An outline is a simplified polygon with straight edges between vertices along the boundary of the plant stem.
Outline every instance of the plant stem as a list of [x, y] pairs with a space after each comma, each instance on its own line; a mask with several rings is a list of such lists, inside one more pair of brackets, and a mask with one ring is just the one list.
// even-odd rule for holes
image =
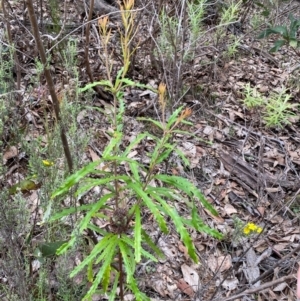
[[47, 63], [47, 60], [44, 47], [39, 32], [37, 20], [34, 11], [32, 0], [26, 0], [27, 9], [35, 40], [44, 69], [44, 73], [53, 103], [53, 106], [55, 113], [57, 121], [60, 127], [60, 134], [65, 155], [68, 164], [69, 172], [72, 173], [73, 169], [73, 162], [68, 142], [64, 125], [61, 121], [60, 111], [60, 107], [58, 99], [55, 90], [54, 82], [53, 82], [49, 67]]

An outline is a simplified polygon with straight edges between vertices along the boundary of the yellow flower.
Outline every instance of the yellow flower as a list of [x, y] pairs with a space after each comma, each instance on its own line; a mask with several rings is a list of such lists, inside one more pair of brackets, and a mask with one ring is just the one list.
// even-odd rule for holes
[[246, 223], [248, 224], [244, 227], [243, 231], [245, 235], [248, 235], [252, 233], [253, 232], [260, 233], [262, 232], [262, 228], [258, 226], [253, 223]]
[[51, 161], [47, 160], [42, 160], [43, 165], [47, 167], [53, 166], [55, 164]]
[[264, 230], [260, 227], [257, 227], [257, 228], [256, 232], [259, 233], [260, 233]]
[[250, 234], [250, 230], [247, 226], [243, 228], [245, 229], [243, 230], [244, 234], [249, 235]]

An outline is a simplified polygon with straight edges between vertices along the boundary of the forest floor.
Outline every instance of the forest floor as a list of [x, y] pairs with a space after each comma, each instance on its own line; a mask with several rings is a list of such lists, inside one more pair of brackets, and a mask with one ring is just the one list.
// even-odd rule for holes
[[[300, 261], [300, 105], [299, 58], [291, 48], [283, 47], [276, 53], [269, 53], [275, 39], [273, 35], [260, 41], [256, 37], [261, 30], [252, 31], [249, 23], [258, 10], [250, 6], [241, 28], [228, 29], [228, 36], [234, 30], [239, 39], [239, 44], [232, 55], [225, 55], [226, 42], [222, 42], [213, 47], [213, 24], [205, 24], [207, 35], [201, 41], [195, 58], [183, 66], [181, 73], [184, 90], [172, 108], [181, 105], [192, 109], [192, 114], [189, 118], [193, 125], [188, 127], [189, 136], [175, 136], [174, 140], [190, 162], [190, 168], [183, 167], [177, 157], [173, 156], [166, 167], [168, 173], [183, 176], [196, 185], [219, 213], [218, 217], [213, 216], [199, 205], [198, 210], [205, 223], [223, 233], [225, 237], [221, 242], [205, 234], [192, 231], [191, 235], [199, 257], [199, 264], [195, 264], [190, 260], [185, 247], [171, 225], [169, 235], [162, 235], [149, 212], [143, 212], [143, 227], [156, 241], [166, 258], [156, 263], [149, 262], [138, 265], [136, 275], [143, 292], [154, 300], [295, 300], [296, 274]], [[2, 187], [12, 187], [30, 174], [29, 155], [22, 147], [24, 142], [41, 141], [46, 148], [50, 128], [55, 122], [49, 91], [43, 76], [37, 76], [37, 52], [22, 2], [10, 1], [12, 9], [9, 13], [13, 41], [17, 54], [19, 67], [14, 67], [14, 82], [19, 81], [19, 89], [10, 121], [5, 121], [6, 131], [3, 143], [3, 164], [6, 170], [2, 178]], [[50, 66], [58, 94], [63, 91], [70, 103], [77, 97], [78, 110], [75, 117], [79, 136], [88, 139], [82, 152], [79, 146], [77, 155], [78, 167], [101, 158], [101, 153], [110, 138], [107, 134], [111, 126], [105, 114], [112, 106], [109, 96], [105, 100], [93, 92], [77, 95], [74, 81], [82, 87], [89, 82], [84, 55], [86, 37], [85, 28], [78, 25], [80, 17], [74, 1], [66, 1], [67, 37], [77, 41], [75, 50], [77, 77], [75, 81], [74, 68], [66, 70], [62, 56], [68, 54], [69, 43], [62, 44], [62, 51], [50, 50]], [[157, 99], [150, 90], [135, 87], [127, 89], [124, 95], [126, 110], [124, 120], [124, 138], [129, 144], [142, 130], [155, 131], [136, 117], [157, 117]], [[144, 17], [140, 9], [141, 18], [136, 37], [140, 42], [128, 76], [135, 81], [157, 88], [161, 81], [165, 81], [166, 71], [151, 65], [152, 59], [148, 51], [152, 46], [149, 31], [149, 16]], [[250, 107], [245, 104], [245, 86], [248, 82], [256, 90], [256, 94], [267, 99], [279, 94], [289, 95], [290, 113], [286, 123], [268, 127], [262, 107]], [[37, 186], [22, 193], [31, 214], [27, 221], [32, 241], [36, 243], [48, 239], [42, 222], [47, 206], [43, 207], [40, 200], [44, 184], [52, 179], [44, 178]], [[101, 60], [97, 24], [91, 26], [89, 59], [95, 80], [105, 79], [105, 69]], [[81, 300], [74, 295], [68, 299], [58, 295], [59, 278], [55, 271], [61, 260], [51, 259], [52, 263], [48, 265], [46, 300]], [[16, 300], [17, 292], [15, 280], [16, 274], [8, 275], [7, 268], [0, 270], [0, 295], [2, 300]], [[45, 8], [43, 12], [44, 24], [40, 31], [47, 51], [58, 41], [49, 24], [53, 23]], [[300, 13], [300, 2], [283, 2], [276, 14], [276, 24], [288, 24], [288, 13]], [[32, 279], [40, 279], [44, 264], [35, 260], [33, 245], [28, 260]], [[245, 226], [253, 224], [262, 228], [262, 233], [246, 236], [242, 233]], [[189, 217], [190, 213], [184, 201], [177, 201], [174, 206], [182, 216]], [[16, 122], [22, 133], [22, 143], [13, 138], [11, 122]], [[20, 254], [24, 251], [29, 232], [19, 230]], [[129, 156], [142, 160], [141, 154], [151, 141], [146, 141]], [[111, 48], [112, 58], [117, 64], [120, 57], [120, 48], [116, 41], [115, 49]], [[80, 274], [72, 285], [80, 286], [83, 282]], [[112, 22], [113, 34], [117, 40], [118, 35], [116, 23]], [[81, 256], [75, 253], [76, 259], [66, 265], [74, 266]], [[95, 295], [93, 300], [106, 300], [104, 295]], [[0, 262], [6, 261], [5, 252], [0, 252]], [[61, 160], [56, 162], [58, 170], [65, 159], [61, 155]], [[129, 292], [126, 300], [134, 300]]]

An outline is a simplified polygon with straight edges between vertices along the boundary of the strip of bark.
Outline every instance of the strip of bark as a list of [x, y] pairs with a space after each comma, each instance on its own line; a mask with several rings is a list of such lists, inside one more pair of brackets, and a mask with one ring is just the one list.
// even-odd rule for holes
[[52, 100], [53, 106], [57, 121], [60, 127], [60, 134], [65, 156], [67, 160], [69, 171], [71, 174], [73, 171], [73, 162], [68, 142], [64, 125], [61, 121], [60, 110], [60, 105], [56, 94], [55, 89], [54, 83], [52, 78], [49, 66], [48, 67], [44, 46], [41, 39], [38, 27], [38, 23], [35, 14], [33, 5], [32, 0], [26, 0], [26, 3], [29, 17], [32, 28], [33, 33], [42, 64], [44, 68], [44, 73], [47, 83]]

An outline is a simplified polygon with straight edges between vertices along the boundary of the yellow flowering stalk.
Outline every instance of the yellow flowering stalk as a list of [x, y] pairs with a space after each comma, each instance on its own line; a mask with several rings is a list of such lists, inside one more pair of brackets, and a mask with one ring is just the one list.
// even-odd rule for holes
[[258, 234], [262, 232], [263, 229], [259, 226], [255, 225], [257, 224], [251, 223], [247, 223], [243, 230], [243, 232], [245, 235], [249, 235], [253, 233], [258, 233]]
[[159, 100], [158, 98], [159, 103], [162, 113], [163, 124], [165, 125], [165, 112], [166, 102], [165, 98], [166, 92], [166, 84], [162, 83], [160, 83], [158, 89]]
[[102, 41], [105, 46], [106, 47], [109, 42], [111, 38], [111, 30], [108, 30], [108, 26], [109, 20], [108, 16], [106, 16], [99, 19], [98, 20], [98, 24], [101, 40], [102, 38]]

